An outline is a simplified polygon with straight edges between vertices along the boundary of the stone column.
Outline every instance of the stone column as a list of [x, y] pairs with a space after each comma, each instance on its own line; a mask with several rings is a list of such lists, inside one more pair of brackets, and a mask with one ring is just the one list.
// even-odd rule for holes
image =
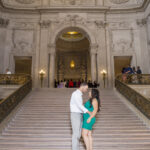
[[44, 20], [40, 22], [40, 46], [39, 59], [40, 57], [39, 64], [39, 72], [42, 68], [46, 73], [44, 77], [43, 83], [43, 87], [48, 87], [48, 41], [49, 37], [48, 36], [50, 24], [51, 24], [49, 20]]
[[149, 63], [150, 65], [150, 61], [149, 54], [150, 56], [148, 48], [148, 43], [147, 28], [147, 19], [143, 18], [145, 19], [141, 19], [137, 20], [138, 29], [139, 31], [140, 47], [140, 55], [141, 53], [140, 57], [141, 61], [141, 65], [140, 65], [144, 74], [149, 74], [150, 72]]
[[148, 42], [149, 48], [150, 46], [150, 15], [147, 20], [147, 30]]
[[96, 81], [97, 77], [96, 78], [97, 73], [96, 62], [96, 56], [98, 47], [95, 43], [94, 45], [91, 45], [91, 76], [92, 82]]
[[[7, 68], [8, 68], [12, 71], [13, 71], [9, 63], [9, 54], [11, 49], [10, 42], [11, 40], [10, 39], [11, 35], [10, 37], [11, 34], [8, 33], [10, 33], [8, 29], [9, 21], [9, 20], [4, 18], [0, 18], [0, 72], [1, 74], [5, 73], [6, 69]], [[5, 43], [10, 43], [8, 44]]]
[[51, 89], [52, 88], [54, 87], [55, 73], [55, 45], [50, 45], [50, 66], [49, 70], [50, 69], [49, 76], [50, 82], [49, 84]]
[[[147, 35], [148, 47], [149, 57], [150, 59], [150, 14], [147, 19]], [[149, 72], [150, 74], [150, 70], [149, 68]], [[150, 61], [149, 62], [150, 64]]]

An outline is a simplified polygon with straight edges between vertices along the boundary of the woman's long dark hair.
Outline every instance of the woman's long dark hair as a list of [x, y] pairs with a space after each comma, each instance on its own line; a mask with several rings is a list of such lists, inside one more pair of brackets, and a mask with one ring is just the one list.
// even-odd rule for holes
[[89, 107], [92, 107], [92, 103], [93, 99], [95, 99], [96, 98], [98, 102], [98, 113], [100, 111], [101, 103], [99, 93], [100, 92], [96, 89], [92, 89], [91, 91], [91, 95], [90, 102], [91, 106]]

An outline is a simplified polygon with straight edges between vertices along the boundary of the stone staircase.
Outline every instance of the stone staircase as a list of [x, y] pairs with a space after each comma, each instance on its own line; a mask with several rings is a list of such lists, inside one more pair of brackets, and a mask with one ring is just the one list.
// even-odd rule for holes
[[[71, 131], [69, 107], [70, 97], [71, 94], [74, 89], [43, 89], [41, 90], [33, 91], [28, 97], [24, 99], [22, 105], [18, 109], [18, 110], [8, 123], [0, 136], [0, 150], [71, 150]], [[150, 131], [136, 115], [123, 103], [113, 90], [102, 90], [101, 93], [102, 108], [101, 112], [97, 116], [97, 121], [94, 127], [93, 133], [94, 141], [94, 150], [150, 150]], [[85, 150], [84, 145], [81, 138], [81, 150]], [[87, 95], [85, 95], [84, 99], [87, 99]]]

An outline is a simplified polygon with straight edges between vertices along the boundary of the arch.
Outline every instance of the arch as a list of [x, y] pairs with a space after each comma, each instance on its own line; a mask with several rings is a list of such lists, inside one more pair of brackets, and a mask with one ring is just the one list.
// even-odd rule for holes
[[[54, 55], [56, 52], [56, 44], [57, 40], [62, 33], [69, 29], [73, 29], [78, 30], [84, 34], [87, 38], [88, 39], [90, 44], [89, 43], [90, 48], [89, 46], [89, 50], [93, 55], [93, 50], [95, 50], [95, 46], [97, 46], [97, 42], [95, 37], [93, 33], [84, 25], [86, 24], [77, 24], [73, 26], [72, 26], [69, 24], [63, 24], [61, 25], [55, 29], [53, 33], [55, 34], [52, 36], [50, 44], [49, 43], [50, 49], [50, 62], [51, 60], [50, 65], [50, 77], [49, 75], [50, 79], [50, 87], [54, 87], [55, 69], [54, 70], [55, 59], [55, 55]], [[92, 68], [91, 67], [91, 71], [92, 75], [91, 74], [92, 81], [96, 81], [96, 66], [95, 66], [96, 64], [94, 63], [96, 59], [95, 60], [96, 55], [94, 54], [92, 58], [93, 61], [90, 61], [94, 64]]]
[[59, 26], [60, 27], [56, 29], [58, 30], [55, 30], [54, 34], [51, 40], [51, 44], [49, 45], [55, 45], [58, 38], [63, 32], [69, 29], [71, 30], [76, 29], [74, 30], [79, 30], [81, 32], [86, 36], [90, 43], [90, 47], [91, 45], [95, 45], [97, 42], [95, 37], [91, 31], [85, 26], [81, 25], [72, 26], [68, 25], [62, 25], [61, 27]]

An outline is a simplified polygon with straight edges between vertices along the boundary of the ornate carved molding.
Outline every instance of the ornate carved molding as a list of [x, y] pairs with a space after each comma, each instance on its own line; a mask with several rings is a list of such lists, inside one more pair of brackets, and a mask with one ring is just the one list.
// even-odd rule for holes
[[13, 27], [13, 28], [18, 29], [35, 29], [34, 23], [26, 22], [14, 22]]
[[9, 23], [9, 19], [0, 18], [0, 27], [7, 27]]
[[51, 25], [51, 21], [49, 20], [44, 20], [39, 23], [42, 29], [43, 28], [47, 28]]
[[131, 24], [128, 22], [112, 22], [114, 23], [110, 23], [109, 26], [110, 28], [115, 29], [127, 29], [131, 28]]
[[18, 29], [14, 29], [13, 31], [12, 38], [13, 47], [12, 48], [12, 53], [14, 53], [18, 55], [30, 55], [34, 54], [34, 47], [35, 49], [34, 41], [35, 43], [34, 38], [34, 30], [25, 30], [27, 29], [22, 30]]
[[106, 22], [100, 20], [96, 20], [98, 21], [95, 21], [95, 23], [98, 28], [105, 28], [107, 24]]
[[145, 18], [143, 19], [137, 19], [137, 25], [139, 25], [141, 27], [147, 24], [147, 19]]
[[56, 44], [50, 44], [52, 43], [48, 44], [49, 49], [49, 53], [55, 55], [56, 53]]
[[35, 2], [37, 0], [14, 0], [17, 2], [23, 4], [31, 4]]
[[117, 4], [121, 4], [129, 2], [129, 0], [110, 0], [111, 3]]
[[75, 24], [80, 24], [85, 25], [86, 23], [85, 19], [81, 17], [78, 15], [67, 15], [65, 19], [64, 18], [62, 23], [65, 24], [69, 23], [73, 26], [77, 25]]
[[[46, 10], [55, 11], [53, 12], [65, 10], [71, 11], [73, 10], [78, 12], [79, 10], [87, 12], [88, 11], [94, 11], [94, 12], [107, 10], [108, 11], [118, 11], [120, 12], [125, 10], [134, 12], [133, 11], [133, 10], [136, 12], [144, 9], [145, 10], [149, 3], [149, 0], [106, 0], [100, 0], [103, 1], [107, 1], [103, 4], [105, 5], [99, 5], [97, 4], [97, 0], [1, 0], [1, 6], [6, 9], [14, 8], [14, 11], [23, 9], [24, 11], [27, 10], [38, 12], [37, 10], [43, 10], [48, 11]], [[43, 7], [43, 3], [44, 1], [44, 5], [47, 7]], [[112, 9], [110, 9], [110, 7], [115, 7]], [[68, 6], [72, 7], [71, 10]]]
[[119, 30], [115, 29], [117, 30], [112, 30], [110, 33], [110, 39], [112, 44], [111, 45], [112, 52], [115, 53], [119, 54], [119, 52], [122, 56], [122, 54], [133, 53], [134, 51], [134, 38], [133, 29]]
[[60, 19], [56, 18], [56, 19], [51, 21], [52, 24], [56, 26], [55, 27], [59, 28], [63, 25], [66, 25], [72, 27], [76, 27], [78, 25], [85, 25], [90, 22], [88, 21], [84, 18], [78, 15], [67, 15], [63, 18], [58, 18]]

